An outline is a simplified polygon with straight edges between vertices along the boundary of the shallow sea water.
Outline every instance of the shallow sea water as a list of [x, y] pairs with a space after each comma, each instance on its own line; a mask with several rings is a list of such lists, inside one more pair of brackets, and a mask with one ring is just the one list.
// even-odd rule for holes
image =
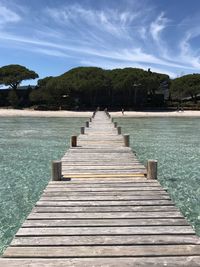
[[172, 199], [180, 209], [182, 213], [186, 216], [188, 220], [195, 228], [196, 233], [200, 236], [200, 118], [125, 118], [121, 119], [118, 119], [118, 125], [122, 125], [123, 133], [130, 133], [130, 145], [137, 154], [137, 157], [146, 165], [147, 159], [154, 159], [158, 160], [158, 178], [163, 187], [167, 189]]
[[86, 118], [39, 118], [17, 117], [15, 118], [0, 118], [0, 254], [11, 240], [17, 230], [31, 210], [37, 200], [46, 186], [50, 178], [51, 166], [51, 161], [60, 159], [69, 146], [70, 135], [78, 134]]
[[[50, 178], [50, 172], [51, 160], [60, 159], [69, 146], [70, 135], [79, 133], [80, 126], [84, 125], [85, 118], [0, 118], [0, 224], [0, 254], [12, 239], [15, 233], [31, 210], [35, 203], [39, 198], [43, 190], [46, 186]], [[124, 133], [130, 133], [130, 144], [133, 150], [137, 152], [137, 156], [144, 164], [149, 159], [157, 159], [159, 166], [158, 170], [160, 183], [167, 189], [173, 200], [183, 213], [193, 225], [200, 236], [200, 124], [200, 118], [125, 118], [115, 119], [122, 128]]]

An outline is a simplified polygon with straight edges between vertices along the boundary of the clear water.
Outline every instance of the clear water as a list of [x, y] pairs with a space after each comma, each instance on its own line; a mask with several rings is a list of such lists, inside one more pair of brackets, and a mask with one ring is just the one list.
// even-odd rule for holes
[[[66, 150], [68, 149], [70, 136], [79, 132], [80, 127], [86, 119], [84, 118], [27, 118], [0, 118], [0, 224], [0, 254], [12, 239], [15, 233], [31, 210], [37, 200], [50, 179], [50, 170], [51, 160], [60, 159]], [[119, 125], [122, 125], [124, 133], [129, 133], [131, 137], [131, 146], [137, 153], [138, 158], [144, 163], [149, 159], [157, 159], [159, 163], [159, 179], [162, 185], [167, 188], [173, 200], [192, 224], [200, 235], [200, 128], [200, 119], [196, 118], [123, 118], [117, 120]]]
[[198, 235], [200, 235], [200, 118], [125, 118], [121, 119], [118, 119], [118, 125], [122, 126], [123, 133], [130, 133], [130, 145], [137, 154], [137, 157], [146, 165], [147, 159], [154, 159], [158, 160], [158, 178], [163, 187], [167, 189], [172, 199], [176, 204], [187, 219], [194, 227]]
[[84, 118], [30, 118], [25, 117], [21, 118], [0, 118], [0, 255], [11, 239], [32, 208], [50, 179], [51, 160], [60, 159], [69, 146], [70, 136], [80, 132], [80, 127], [86, 119]]

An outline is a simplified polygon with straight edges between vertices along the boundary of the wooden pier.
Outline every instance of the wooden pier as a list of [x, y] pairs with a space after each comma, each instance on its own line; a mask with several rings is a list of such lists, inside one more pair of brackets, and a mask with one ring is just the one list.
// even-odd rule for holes
[[81, 133], [78, 137], [72, 136], [71, 147], [60, 161], [53, 163], [53, 179], [61, 181], [51, 181], [46, 188], [30, 214], [15, 236], [11, 244], [5, 251], [3, 256], [0, 260], [0, 266], [5, 267], [9, 266], [66, 267], [116, 266], [120, 267], [131, 266], [169, 266], [173, 267], [180, 266], [200, 266], [200, 239], [171, 200], [167, 192], [162, 188], [157, 180], [153, 179], [156, 175], [156, 170], [149, 167], [147, 180], [147, 169], [137, 160], [135, 153], [129, 148], [129, 135], [121, 135], [121, 130], [105, 112], [97, 112], [94, 117], [81, 128]]

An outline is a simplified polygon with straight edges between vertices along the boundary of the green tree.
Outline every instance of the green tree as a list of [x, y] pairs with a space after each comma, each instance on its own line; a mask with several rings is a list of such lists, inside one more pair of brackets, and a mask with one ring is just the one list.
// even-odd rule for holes
[[31, 102], [34, 104], [45, 104], [47, 102], [48, 94], [45, 89], [46, 89], [47, 83], [52, 79], [54, 78], [51, 76], [48, 77], [46, 77], [42, 79], [39, 79], [37, 83], [37, 87], [33, 90], [31, 92], [29, 97]]
[[195, 104], [197, 101], [197, 97], [199, 93], [200, 95], [200, 74], [189, 74], [175, 79], [172, 81], [171, 88], [170, 87], [172, 96], [174, 99], [178, 99], [180, 101], [185, 97], [191, 97], [192, 100]]
[[[49, 106], [54, 106], [66, 108], [93, 109], [99, 106], [103, 108], [121, 109], [122, 107], [131, 109], [144, 107], [150, 99], [156, 98], [156, 94], [160, 93], [160, 85], [163, 80], [170, 79], [167, 75], [152, 72], [143, 70], [144, 69], [131, 68], [108, 70], [95, 67], [77, 67], [57, 77], [47, 77], [44, 79], [38, 81], [38, 85], [39, 89], [31, 93], [31, 100], [35, 102], [42, 100]], [[152, 106], [155, 104], [162, 105], [157, 101], [151, 101]]]
[[19, 98], [16, 91], [15, 90], [11, 90], [8, 95], [8, 100], [10, 104], [13, 108], [17, 108], [19, 105]]
[[38, 74], [33, 71], [28, 69], [25, 67], [24, 66], [11, 64], [11, 65], [4, 66], [0, 68], [0, 85], [2, 84], [6, 86], [10, 86], [13, 90], [16, 90], [22, 81], [25, 80], [34, 79], [39, 77]]

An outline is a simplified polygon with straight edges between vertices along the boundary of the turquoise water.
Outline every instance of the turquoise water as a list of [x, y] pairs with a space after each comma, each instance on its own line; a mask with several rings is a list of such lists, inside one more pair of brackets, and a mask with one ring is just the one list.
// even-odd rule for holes
[[28, 118], [25, 117], [21, 118], [0, 118], [0, 205], [0, 255], [7, 244], [9, 244], [13, 236], [32, 208], [50, 179], [50, 168], [52, 160], [60, 159], [64, 153], [68, 149], [70, 136], [79, 132], [80, 127], [86, 119], [82, 118]]
[[119, 125], [124, 129], [123, 133], [130, 133], [130, 145], [137, 153], [137, 157], [145, 164], [148, 159], [158, 159], [158, 178], [163, 187], [167, 189], [173, 200], [190, 222], [195, 228], [197, 234], [200, 235], [200, 118], [125, 118], [117, 120]]
[[[27, 118], [0, 118], [0, 201], [0, 254], [11, 240], [13, 236], [32, 208], [50, 179], [50, 166], [51, 160], [60, 159], [69, 146], [69, 139], [72, 134], [78, 134], [80, 127], [86, 119], [82, 118]], [[163, 186], [167, 188], [173, 200], [192, 224], [200, 235], [200, 143], [200, 119], [196, 118], [123, 118], [117, 120], [119, 125], [123, 126], [123, 132], [131, 134], [131, 146], [137, 153], [138, 158], [144, 163], [149, 159], [157, 159], [159, 163], [159, 179]]]

